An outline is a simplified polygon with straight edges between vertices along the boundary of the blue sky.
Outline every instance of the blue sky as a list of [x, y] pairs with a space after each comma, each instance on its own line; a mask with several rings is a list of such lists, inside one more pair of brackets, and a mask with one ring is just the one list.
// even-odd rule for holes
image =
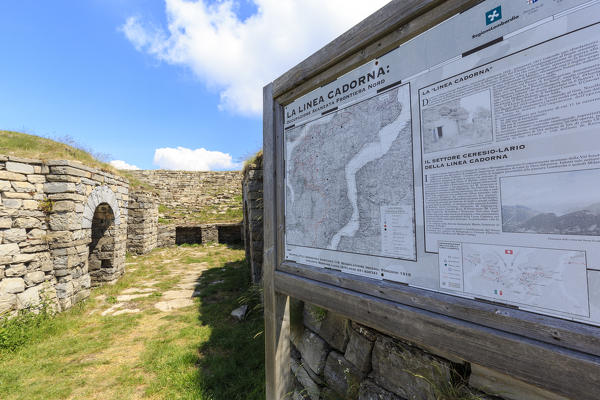
[[[260, 103], [261, 87], [380, 7], [385, 1], [367, 5], [360, 1], [333, 0], [325, 6], [314, 0], [269, 0], [217, 2], [174, 0], [62, 0], [45, 1], [22, 0], [0, 2], [0, 46], [3, 55], [0, 68], [0, 129], [14, 130], [50, 137], [70, 136], [86, 147], [144, 169], [160, 168], [183, 169], [235, 169], [241, 160], [260, 149], [262, 141]], [[304, 34], [307, 26], [312, 26], [317, 32]], [[335, 8], [343, 4], [347, 10], [340, 14]]]

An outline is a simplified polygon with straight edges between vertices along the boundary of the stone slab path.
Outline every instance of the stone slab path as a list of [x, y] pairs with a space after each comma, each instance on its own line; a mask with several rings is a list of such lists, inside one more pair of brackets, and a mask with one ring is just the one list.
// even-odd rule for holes
[[[166, 260], [160, 260], [161, 264], [169, 264], [171, 267], [169, 273], [163, 276], [163, 280], [149, 279], [144, 279], [137, 282], [135, 287], [130, 287], [121, 291], [117, 296], [112, 297], [117, 301], [100, 312], [102, 316], [116, 316], [129, 313], [133, 314], [141, 312], [142, 309], [136, 308], [134, 300], [150, 297], [156, 295], [157, 301], [153, 303], [154, 308], [162, 312], [171, 312], [178, 309], [194, 305], [193, 298], [199, 295], [199, 286], [202, 273], [210, 267], [209, 263], [205, 262], [187, 263], [183, 263], [178, 259], [168, 259]], [[159, 292], [155, 286], [160, 283], [166, 280], [174, 280], [177, 279], [178, 283], [170, 290]], [[129, 269], [137, 270], [136, 263], [129, 263]], [[208, 283], [212, 285], [222, 283], [223, 279]], [[194, 256], [201, 256], [206, 254], [195, 252]]]

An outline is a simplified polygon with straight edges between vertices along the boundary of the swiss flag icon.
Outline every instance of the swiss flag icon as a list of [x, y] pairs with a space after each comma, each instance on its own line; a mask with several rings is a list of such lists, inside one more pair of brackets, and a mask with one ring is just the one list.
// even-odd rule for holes
[[507, 249], [505, 250], [505, 254], [510, 255], [512, 255], [513, 254], [513, 250]]

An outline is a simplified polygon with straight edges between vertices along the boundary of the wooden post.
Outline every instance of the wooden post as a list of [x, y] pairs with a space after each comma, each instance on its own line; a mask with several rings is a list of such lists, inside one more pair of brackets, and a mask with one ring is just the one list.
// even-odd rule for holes
[[279, 201], [276, 188], [278, 178], [275, 166], [279, 161], [276, 136], [278, 131], [276, 116], [281, 113], [280, 106], [272, 100], [272, 83], [264, 87], [263, 118], [263, 157], [264, 241], [263, 280], [264, 295], [266, 378], [266, 398], [270, 400], [278, 400], [283, 399], [289, 394], [290, 386], [289, 302], [288, 296], [275, 292], [274, 275], [280, 256], [276, 244], [277, 227], [281, 224], [277, 220], [277, 205]]

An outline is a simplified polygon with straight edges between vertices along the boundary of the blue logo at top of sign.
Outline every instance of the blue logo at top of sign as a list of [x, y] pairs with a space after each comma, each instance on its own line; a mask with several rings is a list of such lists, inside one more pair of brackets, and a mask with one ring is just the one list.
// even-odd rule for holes
[[501, 19], [502, 19], [502, 11], [501, 6], [499, 6], [485, 13], [486, 19], [486, 25], [492, 24], [493, 23]]

